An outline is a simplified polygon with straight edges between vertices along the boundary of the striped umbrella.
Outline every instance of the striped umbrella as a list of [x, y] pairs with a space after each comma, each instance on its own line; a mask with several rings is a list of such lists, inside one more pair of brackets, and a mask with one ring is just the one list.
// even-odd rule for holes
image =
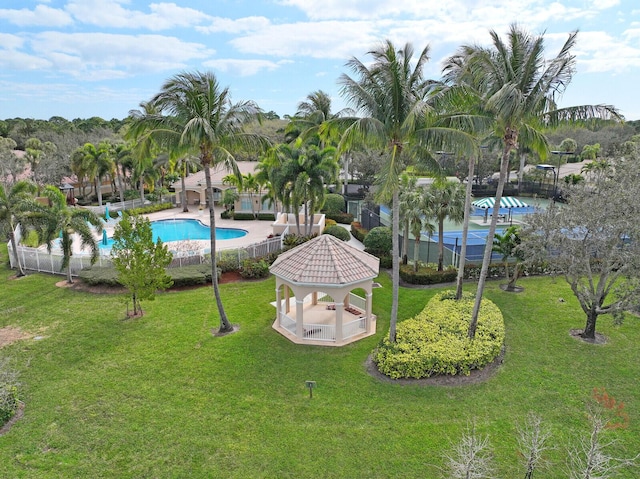
[[[528, 205], [517, 198], [508, 196], [506, 197], [502, 197], [500, 203], [499, 207], [505, 208], [509, 209], [509, 217], [511, 214], [511, 208], [517, 208], [528, 207]], [[495, 197], [487, 197], [485, 198], [481, 198], [472, 202], [472, 205], [485, 210], [485, 223], [487, 220], [488, 214], [488, 210], [495, 207]]]

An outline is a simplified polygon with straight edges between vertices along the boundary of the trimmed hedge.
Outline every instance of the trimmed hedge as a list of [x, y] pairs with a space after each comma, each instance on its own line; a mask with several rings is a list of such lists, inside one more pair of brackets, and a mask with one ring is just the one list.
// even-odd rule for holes
[[392, 249], [392, 231], [390, 227], [382, 226], [371, 229], [364, 239], [363, 243], [365, 247], [365, 251], [380, 257], [381, 256], [390, 254]]
[[438, 271], [437, 269], [430, 266], [420, 266], [417, 272], [414, 270], [413, 265], [401, 265], [399, 273], [402, 280], [409, 284], [426, 285], [451, 282], [455, 282], [457, 278], [457, 269], [454, 267], [450, 267], [446, 268], [442, 271]]
[[148, 214], [173, 208], [175, 206], [171, 203], [165, 203], [159, 203], [132, 209], [126, 211], [127, 214], [136, 215]]
[[235, 212], [233, 215], [233, 219], [242, 221], [247, 220], [252, 220], [256, 219], [253, 213], [249, 213]]
[[469, 293], [465, 293], [460, 301], [455, 301], [454, 292], [443, 292], [433, 297], [419, 315], [398, 324], [397, 329], [396, 342], [392, 344], [386, 336], [373, 352], [372, 357], [380, 372], [392, 378], [423, 378], [435, 375], [453, 375], [460, 374], [469, 375], [471, 370], [480, 369], [492, 362], [500, 353], [504, 344], [505, 330], [503, 317], [497, 306], [488, 299], [482, 299], [475, 338], [471, 340], [467, 335], [475, 297]]
[[363, 228], [360, 222], [352, 222], [351, 225], [351, 233], [353, 237], [357, 239], [361, 242], [363, 242], [368, 232], [369, 231], [364, 228]]
[[324, 214], [326, 219], [331, 219], [341, 224], [351, 224], [355, 218], [352, 214], [343, 212], [328, 212]]
[[234, 211], [232, 210], [225, 210], [221, 212], [221, 219], [234, 219]]
[[257, 218], [258, 220], [265, 221], [275, 221], [275, 214], [273, 213], [258, 213]]
[[322, 210], [323, 213], [328, 214], [345, 212], [345, 201], [342, 195], [335, 193], [330, 193], [325, 195], [325, 199], [324, 204]]
[[[206, 284], [211, 282], [211, 264], [200, 264], [198, 265], [190, 265], [179, 268], [167, 268], [166, 271], [173, 281], [173, 287], [180, 287]], [[115, 268], [109, 267], [104, 267], [95, 266], [82, 270], [77, 276], [89, 285], [120, 286]], [[220, 276], [222, 268], [218, 267], [218, 278]]]
[[94, 266], [82, 270], [78, 273], [78, 277], [84, 282], [89, 285], [121, 286], [117, 277], [117, 271], [112, 267], [103, 267], [94, 265]]
[[322, 234], [328, 234], [333, 236], [343, 241], [349, 241], [351, 238], [351, 236], [347, 229], [341, 226], [337, 225], [333, 225], [325, 228]]

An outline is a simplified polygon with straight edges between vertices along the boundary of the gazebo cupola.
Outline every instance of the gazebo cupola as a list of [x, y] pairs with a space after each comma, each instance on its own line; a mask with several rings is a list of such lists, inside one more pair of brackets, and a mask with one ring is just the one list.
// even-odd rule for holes
[[379, 274], [379, 259], [330, 235], [321, 235], [279, 256], [269, 269], [276, 278], [276, 318], [273, 328], [295, 343], [340, 346], [375, 334], [376, 317], [372, 313], [372, 295], [373, 281]]

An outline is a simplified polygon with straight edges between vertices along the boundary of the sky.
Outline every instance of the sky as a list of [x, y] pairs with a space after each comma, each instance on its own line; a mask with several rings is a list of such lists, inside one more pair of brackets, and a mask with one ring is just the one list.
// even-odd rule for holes
[[213, 71], [222, 85], [231, 89], [233, 102], [253, 100], [265, 111], [274, 111], [281, 116], [295, 114], [298, 104], [314, 91], [323, 90], [332, 97], [333, 112], [346, 107], [337, 80], [342, 73], [352, 74], [344, 64], [353, 57], [369, 62], [367, 52], [388, 38], [399, 48], [409, 41], [418, 53], [428, 44], [430, 51], [425, 76], [439, 80], [443, 61], [464, 44], [489, 45], [491, 29], [503, 37], [514, 22], [534, 35], [544, 34], [546, 57], [555, 56], [571, 31], [579, 30], [576, 48], [577, 70], [559, 105], [614, 104], [628, 120], [640, 119], [640, 3], [635, 0], [179, 0], [175, 2], [139, 0], [2, 0], [0, 7], [0, 119], [20, 117], [42, 119], [59, 116], [69, 119], [96, 117], [122, 119], [158, 92], [168, 78], [184, 71]]

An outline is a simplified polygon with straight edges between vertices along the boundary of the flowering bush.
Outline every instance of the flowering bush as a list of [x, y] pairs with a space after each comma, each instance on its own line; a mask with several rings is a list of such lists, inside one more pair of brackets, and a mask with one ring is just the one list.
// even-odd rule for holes
[[505, 333], [503, 317], [497, 306], [488, 299], [482, 300], [475, 338], [471, 340], [467, 335], [475, 297], [467, 293], [458, 301], [454, 299], [452, 294], [445, 292], [433, 297], [420, 314], [397, 325], [396, 343], [392, 343], [386, 337], [373, 352], [373, 360], [380, 372], [392, 378], [422, 378], [442, 374], [453, 375], [460, 374], [469, 375], [471, 370], [480, 369], [490, 363], [500, 354], [504, 341]]

